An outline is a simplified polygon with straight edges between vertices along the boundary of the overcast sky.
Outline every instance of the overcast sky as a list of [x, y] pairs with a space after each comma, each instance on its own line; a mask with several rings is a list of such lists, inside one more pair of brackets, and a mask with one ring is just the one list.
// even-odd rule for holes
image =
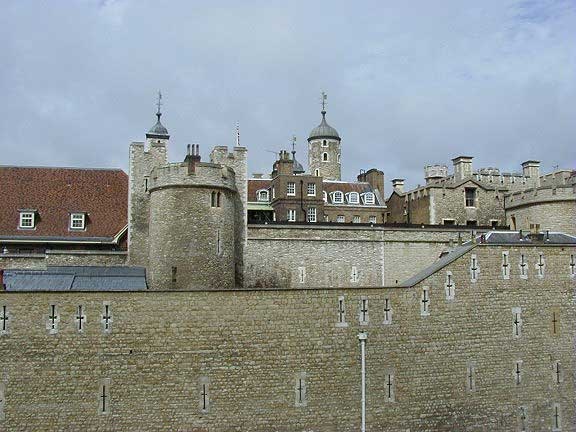
[[249, 172], [269, 172], [276, 152], [289, 147], [292, 135], [297, 135], [300, 161], [306, 163], [306, 137], [320, 121], [320, 91], [328, 92], [327, 120], [342, 136], [343, 177], [352, 180], [360, 169], [379, 168], [385, 172], [388, 196], [391, 178], [404, 177], [410, 185], [423, 182], [423, 166], [432, 163], [451, 164], [450, 158], [463, 154], [474, 156], [474, 167], [496, 166], [505, 171], [518, 171], [523, 160], [540, 159], [546, 172], [554, 167], [576, 168], [576, 0], [486, 0], [272, 1], [0, 0], [0, 164], [127, 168], [129, 142], [142, 140], [154, 121], [156, 91], [163, 90], [163, 122], [171, 134], [170, 160], [182, 160], [187, 143], [198, 143], [205, 160], [214, 145], [234, 145], [236, 120], [240, 122], [241, 144], [249, 148]]

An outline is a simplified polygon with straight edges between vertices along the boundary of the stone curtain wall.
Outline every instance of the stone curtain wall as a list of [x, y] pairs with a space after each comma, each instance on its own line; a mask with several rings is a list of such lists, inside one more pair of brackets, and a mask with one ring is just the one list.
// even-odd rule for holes
[[99, 251], [48, 251], [44, 254], [31, 254], [27, 255], [19, 254], [10, 254], [0, 255], [0, 268], [5, 269], [45, 269], [49, 266], [66, 266], [70, 265], [75, 266], [121, 266], [126, 265], [127, 253], [122, 251], [117, 252]]
[[506, 210], [506, 223], [512, 227], [512, 217], [514, 217], [516, 224], [515, 229], [529, 230], [531, 224], [540, 224], [540, 230], [547, 230], [564, 232], [572, 235], [576, 235], [576, 200], [572, 201], [542, 202], [531, 203]]
[[[0, 308], [8, 306], [8, 333], [0, 336], [1, 381], [4, 395], [1, 430], [244, 431], [358, 431], [360, 423], [360, 349], [357, 334], [367, 331], [367, 427], [374, 431], [444, 431], [467, 430], [518, 431], [520, 406], [525, 407], [528, 431], [552, 431], [556, 403], [563, 430], [570, 430], [575, 423], [574, 354], [575, 329], [574, 280], [569, 277], [570, 254], [576, 254], [575, 248], [544, 247], [504, 248], [480, 245], [413, 288], [336, 289], [105, 293], [0, 293]], [[502, 280], [501, 250], [509, 251], [512, 272], [509, 280]], [[58, 326], [56, 334], [48, 334], [50, 304], [57, 304]], [[450, 271], [456, 288], [453, 300], [446, 300], [445, 272]], [[521, 337], [513, 337], [513, 308], [521, 308]], [[527, 280], [519, 279], [519, 254], [523, 252], [530, 267]], [[103, 332], [102, 314], [105, 301], [111, 313], [110, 334]], [[546, 266], [543, 279], [536, 276], [535, 266], [540, 251], [544, 253]], [[83, 332], [78, 331], [75, 319], [78, 305], [82, 305], [86, 319]], [[473, 253], [480, 268], [476, 283], [471, 282], [470, 266]], [[422, 288], [427, 287], [429, 316], [421, 316]], [[343, 296], [346, 324], [339, 324], [338, 301]], [[522, 382], [516, 385], [514, 369], [517, 361], [522, 361]], [[558, 334], [551, 333], [552, 311], [558, 314]], [[364, 326], [360, 324], [362, 298], [368, 299]], [[554, 367], [556, 360], [561, 363], [561, 383], [556, 382]], [[473, 365], [473, 390], [467, 390], [469, 366]], [[100, 413], [104, 385], [108, 413]], [[299, 387], [305, 388], [304, 401], [297, 401]], [[385, 309], [390, 309], [391, 324], [385, 324]]]
[[[315, 227], [294, 225], [289, 227], [260, 225], [249, 227], [248, 244], [245, 250], [245, 282], [247, 287], [300, 287], [377, 286], [398, 284], [437, 260], [441, 252], [447, 249], [450, 240], [457, 241], [459, 233], [455, 230], [385, 229], [378, 227]], [[470, 232], [460, 231], [464, 242], [470, 238]], [[353, 266], [358, 274], [357, 283], [352, 280]], [[303, 283], [300, 276], [303, 270], [305, 274]]]

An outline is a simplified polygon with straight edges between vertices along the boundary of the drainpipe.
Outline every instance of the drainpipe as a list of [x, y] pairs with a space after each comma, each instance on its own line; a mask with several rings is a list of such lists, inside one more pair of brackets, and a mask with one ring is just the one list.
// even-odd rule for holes
[[358, 339], [360, 340], [361, 348], [361, 432], [366, 432], [366, 375], [365, 352], [365, 348], [367, 337], [367, 332], [362, 332], [358, 334]]

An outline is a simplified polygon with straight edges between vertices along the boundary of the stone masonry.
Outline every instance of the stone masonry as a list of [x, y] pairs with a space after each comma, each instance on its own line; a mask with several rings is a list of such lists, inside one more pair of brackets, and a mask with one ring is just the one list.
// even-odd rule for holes
[[[120, 292], [0, 293], [0, 311], [6, 305], [7, 328], [0, 336], [1, 387], [0, 429], [12, 431], [46, 430], [199, 431], [358, 431], [360, 423], [360, 359], [359, 332], [367, 332], [367, 429], [371, 431], [519, 431], [523, 425], [530, 431], [572, 430], [575, 423], [575, 281], [570, 275], [570, 255], [576, 254], [574, 246], [497, 246], [478, 244], [450, 263], [410, 286], [370, 288], [340, 288]], [[502, 253], [507, 252], [513, 266], [508, 280], [502, 276]], [[527, 279], [520, 278], [517, 264], [521, 253], [530, 265]], [[76, 321], [78, 304], [83, 306], [85, 327], [80, 333]], [[545, 274], [538, 278], [535, 267], [541, 252], [545, 257]], [[56, 331], [48, 330], [52, 304], [56, 306]], [[447, 300], [446, 275], [450, 272], [454, 286], [451, 298]], [[109, 331], [104, 331], [104, 305], [109, 305]], [[472, 258], [479, 269], [472, 283]]]

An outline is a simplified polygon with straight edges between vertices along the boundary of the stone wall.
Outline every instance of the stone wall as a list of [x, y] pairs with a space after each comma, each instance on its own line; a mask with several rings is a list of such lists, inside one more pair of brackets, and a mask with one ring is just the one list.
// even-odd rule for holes
[[[310, 140], [308, 146], [308, 170], [311, 175], [318, 175], [324, 178], [326, 180], [341, 180], [341, 143], [339, 140], [326, 138]], [[323, 161], [323, 154], [328, 153], [328, 161]], [[318, 174], [316, 173], [318, 169]]]
[[121, 251], [116, 252], [104, 251], [78, 251], [64, 250], [62, 251], [48, 251], [44, 254], [0, 254], [0, 269], [45, 269], [49, 266], [121, 266], [126, 265], [127, 257], [127, 252]]
[[[0, 424], [2, 430], [238, 431], [357, 431], [360, 427], [360, 355], [359, 332], [366, 332], [367, 431], [519, 431], [523, 406], [528, 431], [552, 431], [556, 406], [563, 430], [573, 430], [575, 415], [575, 283], [569, 274], [569, 255], [576, 253], [575, 248], [549, 246], [508, 248], [510, 263], [517, 264], [521, 252], [531, 265], [527, 281], [519, 278], [517, 265], [507, 281], [501, 275], [501, 247], [480, 245], [413, 287], [270, 290], [174, 291], [118, 292], [0, 293], [0, 306], [7, 306], [7, 331], [0, 336], [2, 410]], [[445, 277], [449, 270], [456, 285], [454, 300], [446, 300]], [[546, 268], [543, 279], [536, 277], [535, 265], [540, 251], [545, 255]], [[476, 282], [471, 282], [470, 266], [473, 253], [481, 269]], [[514, 336], [514, 308], [521, 308], [521, 334]], [[57, 332], [50, 331], [50, 304], [56, 304]], [[77, 331], [77, 305], [83, 305], [84, 329]], [[105, 332], [103, 315], [105, 304], [109, 307], [109, 332]], [[422, 313], [422, 289], [427, 288], [427, 315]], [[339, 322], [338, 299], [344, 300], [344, 323]], [[518, 361], [521, 366], [521, 379], [517, 385], [515, 370]], [[102, 413], [102, 391], [106, 399], [106, 413]], [[557, 380], [556, 361], [561, 365]], [[469, 374], [474, 385], [469, 390]]]
[[567, 185], [555, 188], [547, 187], [532, 189], [512, 194], [506, 197], [506, 222], [512, 229], [523, 230], [529, 230], [531, 224], [539, 224], [541, 230], [546, 230], [559, 231], [571, 234], [576, 236], [576, 187]]
[[434, 262], [447, 247], [451, 240], [455, 243], [460, 235], [466, 242], [470, 237], [470, 232], [447, 229], [397, 229], [382, 227], [328, 226], [292, 225], [287, 226], [269, 225], [251, 225], [249, 229], [248, 243], [245, 252], [245, 287], [296, 287], [305, 286], [320, 287], [325, 286], [332, 287], [353, 285], [358, 286], [372, 286], [393, 285], [401, 282]]

